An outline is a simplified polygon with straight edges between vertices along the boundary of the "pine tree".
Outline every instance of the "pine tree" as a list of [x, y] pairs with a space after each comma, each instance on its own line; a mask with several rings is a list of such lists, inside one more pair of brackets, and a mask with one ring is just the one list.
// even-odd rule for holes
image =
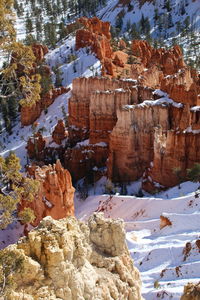
[[191, 169], [187, 169], [188, 178], [192, 181], [195, 182], [200, 182], [200, 163], [195, 163], [193, 167]]
[[13, 11], [13, 1], [11, 0], [0, 0], [0, 48], [3, 48], [7, 45], [16, 40], [16, 32], [14, 28], [14, 24], [15, 18]]
[[[24, 177], [22, 175], [20, 172], [21, 167], [19, 159], [12, 151], [8, 157], [4, 158], [0, 157], [0, 181], [1, 185], [0, 196], [0, 228], [6, 228], [8, 224], [12, 223], [16, 218], [16, 213], [17, 206], [21, 199], [28, 201], [33, 201], [36, 194], [37, 194], [39, 186], [39, 182], [33, 179]], [[27, 210], [21, 212], [17, 218], [24, 223], [28, 223], [34, 221], [34, 213], [29, 209], [25, 209]]]

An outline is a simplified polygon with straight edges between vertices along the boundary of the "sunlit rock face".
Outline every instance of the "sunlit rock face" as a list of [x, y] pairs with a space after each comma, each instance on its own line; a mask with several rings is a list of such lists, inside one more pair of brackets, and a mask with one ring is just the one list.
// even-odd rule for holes
[[125, 234], [123, 222], [120, 220], [105, 219], [102, 214], [93, 214], [86, 223], [81, 222], [72, 217], [69, 217], [55, 222], [51, 217], [46, 217], [35, 230], [31, 231], [26, 238], [21, 239], [16, 245], [12, 245], [4, 250], [4, 255], [14, 254], [16, 260], [21, 261], [12, 276], [15, 284], [8, 292], [8, 300], [21, 300], [23, 299], [34, 300], [43, 298], [54, 300], [60, 299], [65, 300], [98, 300], [112, 299], [137, 300], [142, 300], [140, 289], [141, 285], [140, 277], [138, 271], [134, 266], [125, 241]]

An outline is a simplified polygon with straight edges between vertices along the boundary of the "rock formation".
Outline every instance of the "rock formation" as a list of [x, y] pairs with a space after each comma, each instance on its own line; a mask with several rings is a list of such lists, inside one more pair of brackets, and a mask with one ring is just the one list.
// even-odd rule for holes
[[27, 126], [33, 124], [40, 115], [43, 110], [48, 108], [54, 101], [57, 97], [64, 93], [70, 92], [68, 91], [71, 89], [62, 87], [63, 88], [58, 88], [50, 90], [50, 91], [43, 96], [42, 96], [40, 100], [32, 106], [22, 106], [21, 109], [21, 122], [22, 126]]
[[36, 218], [33, 224], [35, 226], [46, 216], [50, 216], [56, 219], [60, 219], [65, 217], [74, 215], [74, 193], [75, 189], [73, 188], [70, 173], [62, 167], [59, 159], [56, 164], [42, 167], [34, 166], [28, 168], [28, 173], [40, 182], [40, 186], [38, 195], [33, 202], [22, 201], [21, 205], [19, 209], [23, 209], [24, 207], [28, 207], [32, 208], [35, 214]]
[[45, 147], [46, 142], [45, 141], [41, 133], [39, 132], [36, 133], [32, 136], [34, 137], [29, 138], [26, 148], [27, 148], [27, 153], [30, 159], [34, 159], [33, 158], [41, 160], [44, 159], [44, 155], [43, 151]]
[[44, 56], [48, 53], [48, 49], [47, 46], [39, 44], [34, 44], [31, 46], [35, 57], [36, 57], [36, 62], [39, 63], [44, 60]]
[[200, 146], [200, 133], [186, 132], [178, 133], [172, 130], [165, 133], [159, 131], [155, 133], [154, 144], [154, 155], [153, 162], [147, 172], [148, 176], [146, 174], [143, 184], [144, 189], [148, 191], [156, 190], [160, 185], [169, 187], [174, 185], [179, 184], [180, 180], [175, 172], [175, 168], [180, 168], [180, 175], [183, 179], [187, 180], [187, 169], [192, 167], [195, 162], [200, 162], [200, 153], [198, 150]]
[[52, 135], [53, 140], [56, 144], [61, 145], [62, 141], [68, 136], [68, 133], [65, 128], [65, 124], [64, 124], [63, 120], [58, 120], [58, 121], [57, 125], [56, 125]]
[[196, 284], [192, 283], [188, 283], [184, 288], [184, 292], [180, 299], [181, 300], [200, 300], [200, 282]]
[[22, 238], [16, 245], [12, 245], [3, 250], [2, 257], [14, 256], [14, 261], [18, 263], [15, 271], [12, 271], [12, 278], [15, 284], [10, 290], [6, 280], [7, 300], [20, 300], [25, 299], [29, 300], [44, 299], [82, 300], [86, 299], [91, 300], [115, 299], [134, 300], [142, 300], [140, 289], [141, 284], [138, 270], [134, 266], [125, 242], [125, 233], [122, 221], [118, 219], [117, 220], [105, 219], [102, 214], [95, 214], [89, 218], [87, 225], [71, 217], [56, 221], [50, 217], [46, 217], [40, 224], [38, 228], [28, 233], [27, 238]]
[[[110, 151], [101, 151], [102, 165], [107, 160], [108, 177], [113, 181], [120, 182], [128, 182], [136, 180], [143, 175], [143, 188], [149, 191], [154, 191], [160, 188], [169, 187], [180, 182], [174, 172], [174, 168], [181, 168], [181, 176], [186, 178], [186, 170], [193, 166], [195, 162], [200, 162], [199, 146], [200, 140], [200, 111], [199, 107], [200, 81], [198, 74], [185, 65], [181, 50], [177, 45], [168, 50], [152, 48], [147, 42], [134, 40], [132, 44], [132, 57], [129, 71], [132, 78], [120, 80], [112, 78], [78, 78], [73, 81], [72, 97], [69, 102], [69, 139], [72, 149], [65, 151], [65, 165], [74, 175], [79, 162], [83, 167], [83, 173], [87, 172], [96, 166], [96, 158], [94, 145], [105, 143]], [[117, 51], [112, 54], [112, 66], [127, 70], [127, 60], [131, 58], [125, 52]], [[99, 31], [102, 36], [103, 31], [98, 20], [93, 23], [84, 18], [84, 26], [95, 34]], [[87, 146], [82, 145], [77, 147], [76, 144], [88, 139]], [[121, 49], [126, 45], [122, 44]], [[90, 150], [92, 154], [88, 156]], [[89, 162], [92, 157], [92, 163]]]
[[[110, 23], [108, 22], [103, 22], [96, 17], [94, 17], [90, 19], [83, 17], [79, 19], [79, 23], [83, 24], [84, 28], [77, 30], [76, 35], [76, 50], [86, 47], [91, 47], [91, 50], [95, 53], [97, 57], [102, 63], [107, 71], [108, 75], [113, 75], [112, 72], [112, 67], [110, 71], [108, 67], [107, 68], [108, 61], [112, 64], [112, 59], [111, 61], [113, 51], [112, 50], [110, 43], [111, 38], [110, 29]], [[104, 65], [104, 60], [107, 61]]]
[[[119, 80], [101, 77], [102, 78], [93, 77], [91, 78], [76, 78], [73, 82], [72, 96], [69, 100], [69, 141], [72, 146], [76, 146], [71, 149], [67, 149], [65, 155], [65, 167], [69, 170], [72, 175], [73, 179], [79, 179], [95, 167], [100, 168], [105, 167], [108, 156], [108, 146], [110, 139], [110, 135], [117, 121], [117, 112], [123, 105], [128, 104], [138, 103], [147, 98], [152, 99], [153, 98], [152, 89], [139, 86], [135, 86], [135, 80]], [[86, 145], [80, 142], [85, 140], [88, 140]], [[77, 147], [75, 143], [79, 143]], [[77, 173], [77, 167], [79, 170]]]
[[171, 226], [172, 224], [170, 220], [168, 220], [170, 219], [162, 215], [160, 217], [160, 229], [162, 229], [167, 226]]
[[165, 50], [164, 48], [156, 49], [152, 48], [148, 42], [141, 40], [134, 40], [132, 43], [132, 47], [133, 55], [140, 58], [141, 62], [144, 66], [144, 67], [149, 68], [155, 64], [159, 66], [165, 75], [171, 75], [178, 72], [178, 70], [184, 67], [185, 67], [184, 61], [183, 59], [182, 52], [179, 46], [175, 46], [169, 50]]

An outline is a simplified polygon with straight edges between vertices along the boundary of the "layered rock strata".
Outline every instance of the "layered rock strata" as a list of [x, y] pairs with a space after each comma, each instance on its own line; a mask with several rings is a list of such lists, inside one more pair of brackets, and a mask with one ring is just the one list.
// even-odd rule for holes
[[60, 219], [65, 217], [74, 215], [74, 194], [75, 190], [72, 185], [71, 176], [69, 172], [62, 167], [59, 159], [54, 165], [50, 165], [41, 167], [35, 166], [29, 167], [28, 171], [30, 175], [40, 182], [39, 192], [36, 198], [32, 202], [22, 201], [19, 209], [23, 209], [25, 207], [30, 207], [34, 212], [36, 218], [33, 224], [36, 227], [42, 219], [46, 216], [50, 216], [56, 219]]
[[16, 245], [12, 245], [3, 250], [2, 256], [13, 256], [15, 261], [20, 262], [12, 273], [12, 278], [16, 284], [10, 289], [6, 287], [7, 294], [6, 296], [8, 300], [16, 300], [29, 299], [34, 300], [44, 298], [54, 300], [58, 299], [69, 300], [98, 300], [109, 299], [142, 300], [141, 291], [141, 283], [138, 270], [134, 267], [125, 240], [125, 235], [124, 226], [121, 220], [117, 220], [105, 219], [102, 214], [95, 214], [89, 218], [87, 225], [71, 217], [66, 218], [59, 221], [55, 221], [50, 217], [46, 217], [40, 224], [38, 228], [28, 233], [27, 238], [22, 238]]
[[[65, 151], [65, 167], [70, 170], [72, 176], [75, 180], [79, 179], [92, 171], [94, 167], [99, 168], [105, 167], [108, 156], [108, 147], [110, 140], [110, 135], [117, 121], [117, 112], [123, 105], [128, 104], [139, 103], [147, 98], [152, 99], [153, 97], [152, 89], [140, 86], [135, 86], [136, 82], [135, 80], [112, 80], [108, 78], [102, 78], [93, 77], [89, 78], [76, 78], [73, 82], [72, 96], [69, 101], [69, 141], [72, 148]], [[79, 142], [87, 140], [87, 145]], [[79, 172], [76, 171], [78, 167]]]

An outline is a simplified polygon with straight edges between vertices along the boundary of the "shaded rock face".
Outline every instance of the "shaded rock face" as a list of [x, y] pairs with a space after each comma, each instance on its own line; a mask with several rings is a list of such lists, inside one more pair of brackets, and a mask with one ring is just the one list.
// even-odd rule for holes
[[71, 176], [69, 172], [62, 167], [60, 162], [61, 161], [57, 160], [56, 164], [47, 166], [40, 167], [34, 166], [29, 168], [28, 171], [30, 175], [40, 182], [39, 192], [37, 196], [34, 201], [29, 203], [22, 201], [20, 208], [21, 210], [25, 207], [31, 207], [33, 210], [36, 218], [33, 224], [35, 226], [46, 216], [50, 216], [55, 219], [59, 219], [68, 216], [74, 216], [74, 194], [75, 190], [72, 185]]
[[[72, 148], [68, 148], [65, 152], [64, 157], [64, 165], [69, 171], [74, 181], [75, 180], [76, 181], [86, 176], [87, 175], [91, 182], [94, 182], [99, 179], [98, 173], [96, 169], [100, 169], [99, 170], [101, 174], [101, 168], [104, 168], [106, 166], [106, 162], [108, 157], [108, 145], [99, 143], [100, 144], [79, 145], [79, 143], [76, 147]], [[95, 171], [92, 170], [95, 168]]]
[[159, 123], [165, 131], [169, 128], [168, 117], [168, 111], [167, 107], [159, 106], [152, 107], [152, 106], [141, 107], [140, 105], [133, 105], [135, 106], [123, 108], [117, 112], [118, 120], [110, 136], [108, 167], [108, 175], [114, 182], [128, 182], [137, 179], [142, 176], [145, 169], [153, 159], [153, 151], [154, 129]]
[[20, 114], [21, 119], [21, 123], [23, 126], [27, 126], [33, 124], [37, 119], [40, 115], [42, 111], [50, 106], [58, 96], [62, 95], [61, 94], [69, 92], [70, 89], [68, 88], [62, 88], [64, 87], [60, 88], [54, 89], [49, 92], [43, 96], [42, 96], [40, 100], [32, 106], [22, 106], [21, 109], [21, 116]]
[[64, 124], [63, 120], [59, 120], [53, 132], [52, 137], [53, 140], [56, 144], [61, 145], [62, 141], [68, 136], [68, 133], [65, 128], [65, 124]]
[[131, 300], [142, 300], [140, 289], [141, 287], [139, 272], [134, 266], [125, 242], [125, 233], [122, 221], [118, 219], [117, 220], [105, 219], [102, 214], [95, 214], [89, 218], [87, 225], [71, 217], [57, 221], [47, 216], [40, 224], [38, 228], [28, 233], [28, 237], [20, 240], [17, 245], [12, 245], [4, 250], [4, 255], [14, 254], [16, 259], [20, 258], [21, 264], [18, 271], [13, 273], [13, 279], [15, 283], [15, 287], [8, 294], [8, 300], [16, 300], [29, 299], [34, 300], [42, 298], [54, 300], [58, 299], [69, 300], [85, 299], [92, 300], [118, 299]]
[[[181, 177], [187, 179], [187, 169], [192, 167], [195, 162], [200, 162], [200, 153], [198, 150], [200, 146], [200, 133], [194, 134], [189, 132], [187, 133], [171, 131], [165, 132], [159, 130], [155, 133], [154, 144], [154, 155], [153, 162], [149, 169], [144, 176], [144, 180], [143, 185], [144, 189], [148, 191], [152, 191], [156, 190], [158, 186], [156, 183], [158, 183], [162, 186], [166, 186], [168, 187], [173, 186], [179, 183], [179, 179], [173, 170], [176, 168], [180, 168], [181, 172]], [[152, 178], [152, 180], [148, 179]]]
[[183, 294], [180, 299], [181, 300], [200, 300], [200, 283], [195, 284], [191, 283], [189, 283], [184, 287], [184, 291]]
[[43, 150], [45, 149], [45, 145], [46, 143], [41, 133], [40, 132], [36, 132], [33, 137], [29, 138], [26, 148], [27, 148], [27, 153], [30, 159], [31, 159], [35, 158], [41, 160], [45, 157], [44, 156]]

